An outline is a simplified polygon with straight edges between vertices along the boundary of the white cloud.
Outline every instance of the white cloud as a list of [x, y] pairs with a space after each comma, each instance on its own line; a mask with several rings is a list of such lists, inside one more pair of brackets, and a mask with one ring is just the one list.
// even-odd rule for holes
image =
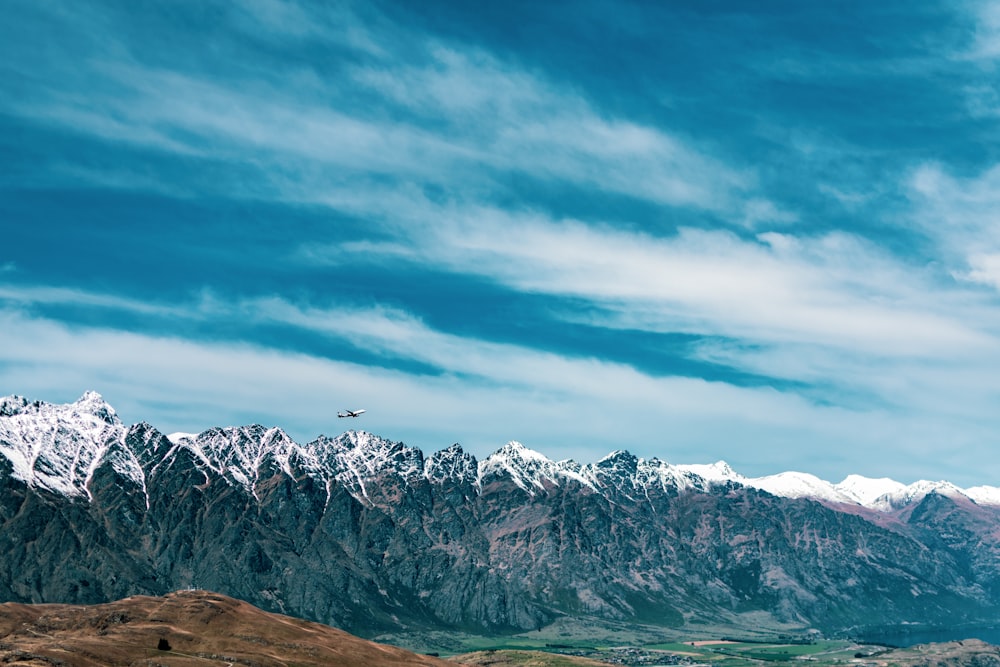
[[965, 19], [972, 24], [967, 44], [950, 55], [952, 60], [968, 68], [961, 72], [966, 83], [959, 88], [958, 92], [964, 96], [968, 113], [973, 119], [995, 119], [1000, 113], [1000, 90], [996, 78], [998, 61], [1000, 61], [1000, 3], [995, 0], [970, 0], [957, 4]]
[[711, 210], [724, 210], [734, 205], [734, 195], [750, 185], [753, 177], [699, 152], [696, 147], [660, 129], [602, 115], [582, 96], [479, 50], [459, 50], [434, 42], [428, 48], [429, 62], [421, 66], [364, 66], [355, 71], [356, 80], [425, 117], [448, 124], [451, 136], [458, 136], [483, 164], [569, 181], [671, 205], [688, 205]]
[[[602, 325], [724, 336], [756, 343], [809, 343], [882, 355], [973, 354], [995, 347], [999, 324], [983, 300], [940, 284], [920, 266], [909, 265], [862, 238], [841, 232], [816, 236], [764, 233], [749, 241], [728, 232], [685, 229], [673, 238], [549, 218], [539, 213], [511, 212], [482, 206], [438, 205], [416, 195], [397, 193], [386, 197], [380, 204], [401, 213], [397, 241], [381, 244], [348, 242], [329, 249], [330, 261], [345, 261], [345, 254], [374, 262], [385, 256], [446, 268], [457, 273], [482, 276], [521, 291], [571, 297], [593, 303], [616, 316]], [[309, 247], [301, 256], [322, 262], [324, 249]], [[354, 204], [341, 200], [337, 205], [348, 208]]]
[[994, 0], [975, 0], [966, 4], [967, 9], [974, 21], [974, 30], [971, 48], [963, 56], [971, 59], [983, 61], [993, 61], [1000, 57], [1000, 4]]
[[16, 286], [0, 284], [0, 300], [23, 305], [52, 304], [87, 306], [129, 311], [137, 314], [179, 317], [185, 316], [188, 312], [188, 308], [154, 304], [144, 300], [130, 298], [112, 294], [96, 293], [78, 289], [46, 286]]
[[978, 175], [962, 178], [952, 176], [939, 164], [926, 164], [915, 170], [910, 182], [910, 194], [915, 210], [914, 219], [935, 243], [941, 260], [956, 279], [990, 286], [1000, 290], [1000, 284], [997, 280], [997, 258], [1000, 254], [1000, 166], [995, 166]]
[[[757, 194], [746, 208], [740, 201], [754, 184], [753, 172], [718, 161], [694, 142], [664, 129], [605, 114], [580, 92], [474, 47], [406, 35], [406, 57], [390, 48], [401, 29], [379, 19], [363, 40], [349, 39], [328, 20], [314, 30], [303, 27], [304, 17], [311, 15], [305, 6], [271, 0], [259, 0], [247, 9], [254, 22], [277, 16], [269, 31], [284, 35], [305, 30], [313, 37], [355, 50], [362, 64], [349, 71], [351, 79], [305, 67], [283, 71], [280, 78], [263, 71], [237, 78], [191, 73], [143, 64], [135, 46], [118, 37], [77, 61], [80, 71], [44, 70], [43, 83], [0, 102], [0, 108], [34, 122], [51, 124], [113, 142], [123, 142], [204, 160], [222, 160], [257, 169], [257, 178], [267, 186], [229, 194], [266, 196], [277, 188], [282, 197], [317, 197], [336, 190], [352, 191], [359, 180], [388, 176], [406, 183], [437, 183], [461, 193], [469, 184], [489, 191], [501, 186], [490, 182], [491, 173], [512, 171], [665, 204], [733, 214], [755, 220], [788, 216]], [[364, 44], [381, 40], [383, 49], [364, 48]], [[232, 188], [235, 184], [222, 182], [215, 187]]]
[[968, 259], [971, 269], [965, 277], [969, 280], [991, 286], [1000, 292], [1000, 253], [996, 252], [989, 253], [981, 253], [970, 255]]
[[762, 199], [751, 199], [745, 203], [743, 219], [743, 225], [751, 229], [756, 229], [764, 226], [775, 225], [787, 225], [799, 221], [799, 216], [793, 212], [780, 209], [771, 201]]

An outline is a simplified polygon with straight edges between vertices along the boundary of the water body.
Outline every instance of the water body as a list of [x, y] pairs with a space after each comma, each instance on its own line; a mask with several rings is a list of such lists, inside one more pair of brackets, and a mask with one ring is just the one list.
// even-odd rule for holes
[[929, 628], [910, 629], [897, 627], [864, 634], [857, 637], [859, 641], [905, 648], [919, 644], [940, 643], [970, 639], [977, 639], [995, 645], [1000, 645], [1000, 626], [985, 627]]

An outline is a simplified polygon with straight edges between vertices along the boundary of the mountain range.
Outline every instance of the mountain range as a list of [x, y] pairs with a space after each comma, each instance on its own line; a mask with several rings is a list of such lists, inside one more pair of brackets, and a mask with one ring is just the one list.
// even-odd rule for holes
[[485, 634], [535, 629], [570, 617], [677, 627], [716, 624], [813, 627], [829, 633], [907, 624], [987, 623], [1000, 619], [1000, 488], [960, 489], [946, 482], [901, 483], [852, 475], [837, 485], [795, 471], [762, 478], [744, 478], [724, 463], [678, 466], [617, 451], [594, 463], [556, 462], [513, 441], [480, 461], [456, 444], [426, 456], [418, 449], [357, 430], [299, 445], [280, 429], [255, 425], [211, 429], [199, 434], [164, 434], [148, 423], [126, 426], [100, 395], [90, 391], [72, 404], [56, 405], [11, 395], [0, 400], [0, 585], [0, 601], [97, 603], [137, 594], [161, 595], [187, 586], [215, 590], [264, 608], [334, 625], [364, 636], [407, 629], [449, 629]]

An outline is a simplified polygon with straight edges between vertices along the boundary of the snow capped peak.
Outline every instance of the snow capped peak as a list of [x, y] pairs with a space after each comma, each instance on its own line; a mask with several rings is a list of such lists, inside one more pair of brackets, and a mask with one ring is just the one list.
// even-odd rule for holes
[[552, 463], [552, 461], [539, 452], [528, 448], [521, 443], [516, 441], [511, 441], [495, 452], [489, 458], [504, 458], [511, 461], [531, 461]]
[[80, 398], [71, 405], [82, 413], [89, 414], [99, 418], [109, 424], [116, 425], [123, 425], [115, 411], [104, 399], [100, 394], [94, 391], [86, 391]]
[[378, 478], [386, 474], [397, 476], [406, 484], [423, 477], [425, 464], [421, 450], [362, 431], [348, 431], [335, 438], [321, 437], [307, 446], [311, 454], [317, 458], [323, 470], [322, 475], [328, 480], [337, 480], [360, 502], [373, 503], [372, 496], [379, 485]]
[[173, 443], [189, 450], [210, 469], [223, 476], [231, 479], [254, 494], [262, 466], [268, 462], [273, 462], [282, 470], [291, 475], [289, 460], [298, 447], [281, 429], [264, 427], [260, 424], [238, 427], [212, 428], [193, 438], [180, 437]]
[[533, 495], [538, 491], [546, 488], [545, 482], [558, 487], [561, 479], [571, 478], [593, 489], [592, 482], [574, 470], [572, 463], [560, 464], [554, 462], [538, 452], [530, 449], [516, 441], [511, 441], [478, 464], [478, 478], [481, 486], [492, 478], [509, 476], [517, 486]]
[[843, 503], [857, 503], [853, 497], [839, 490], [833, 484], [808, 473], [789, 471], [759, 478], [744, 480], [747, 485], [766, 491], [773, 495], [790, 498], [808, 498]]
[[436, 452], [425, 460], [424, 476], [433, 483], [440, 483], [447, 480], [461, 482], [476, 483], [478, 474], [478, 464], [474, 456], [465, 452], [461, 446], [456, 443], [445, 449]]
[[649, 498], [650, 491], [667, 492], [706, 487], [704, 480], [686, 470], [684, 467], [671, 465], [655, 457], [650, 459], [639, 458], [627, 451], [617, 450], [609, 454], [594, 464], [584, 466], [581, 472], [582, 476], [591, 481], [595, 488], [614, 489], [619, 493], [634, 500], [644, 496]]
[[639, 458], [627, 451], [623, 450], [615, 450], [598, 461], [593, 467], [595, 470], [599, 470], [605, 473], [615, 471], [628, 476], [634, 476], [639, 463]]
[[992, 486], [978, 486], [965, 489], [965, 494], [975, 502], [980, 505], [985, 505], [1000, 506], [1000, 488]]
[[664, 491], [672, 488], [677, 489], [706, 488], [705, 480], [678, 466], [669, 464], [654, 457], [648, 460], [639, 458], [636, 470], [636, 482], [638, 486], [647, 490], [655, 486]]
[[888, 478], [873, 479], [858, 475], [849, 475], [841, 483], [834, 485], [811, 474], [798, 472], [784, 472], [768, 476], [742, 480], [746, 485], [761, 489], [778, 496], [792, 498], [807, 498], [859, 505], [883, 512], [897, 510], [919, 501], [931, 493], [954, 497], [971, 497], [968, 493], [948, 482], [934, 482], [922, 480], [908, 486]]
[[321, 450], [326, 450], [327, 458], [331, 455], [335, 458], [345, 457], [356, 459], [364, 458], [374, 462], [374, 466], [370, 466], [373, 470], [395, 462], [403, 464], [412, 463], [419, 459], [421, 470], [423, 463], [423, 456], [421, 450], [406, 445], [401, 442], [395, 442], [364, 431], [353, 431], [348, 431], [333, 439], [321, 438], [311, 445], [319, 445], [318, 455]]
[[480, 482], [494, 476], [509, 475], [516, 485], [533, 495], [536, 489], [544, 489], [543, 479], [553, 480], [558, 475], [555, 463], [546, 457], [516, 441], [510, 441], [478, 464], [478, 475]]
[[394, 444], [386, 439], [363, 430], [348, 430], [335, 438], [336, 442], [349, 443], [352, 448], [359, 449], [380, 449], [387, 445]]
[[882, 511], [888, 511], [901, 508], [920, 501], [926, 496], [933, 493], [951, 497], [968, 497], [965, 492], [949, 482], [921, 480], [909, 485], [895, 489], [877, 498], [871, 506]]
[[117, 451], [116, 468], [134, 479], [141, 474], [136, 461], [123, 453], [125, 429], [112, 408], [95, 392], [87, 392], [76, 402], [64, 405], [55, 405], [39, 401], [29, 402], [19, 397], [6, 397], [0, 405], [0, 454], [10, 461], [15, 477], [30, 485], [68, 496], [90, 496], [86, 485], [106, 454], [113, 449]]
[[835, 486], [836, 489], [854, 499], [857, 503], [867, 507], [874, 507], [878, 499], [884, 496], [901, 492], [906, 488], [904, 484], [888, 478], [870, 478], [855, 474], [847, 476], [844, 480]]
[[686, 464], [678, 465], [677, 468], [684, 471], [692, 473], [711, 483], [723, 483], [731, 481], [744, 482], [745, 478], [734, 470], [729, 464], [721, 460], [711, 464]]
[[625, 450], [614, 450], [600, 459], [596, 465], [611, 464], [622, 461], [630, 461], [634, 462], [638, 460], [636, 456]]

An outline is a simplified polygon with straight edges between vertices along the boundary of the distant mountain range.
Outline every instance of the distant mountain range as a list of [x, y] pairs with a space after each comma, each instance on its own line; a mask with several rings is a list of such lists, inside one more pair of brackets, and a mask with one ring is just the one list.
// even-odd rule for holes
[[164, 435], [146, 422], [126, 427], [100, 395], [90, 391], [73, 404], [57, 405], [12, 396], [0, 399], [0, 587], [0, 601], [96, 603], [136, 594], [161, 594], [188, 586], [217, 590], [268, 609], [327, 623], [364, 635], [399, 629], [456, 629], [485, 633], [533, 629], [569, 616], [674, 626], [704, 623], [750, 625], [768, 621], [836, 632], [875, 626], [991, 622], [1000, 619], [1000, 488], [962, 489], [945, 482], [902, 483], [851, 476], [837, 485], [795, 472], [754, 479], [741, 476], [724, 463], [678, 466], [617, 451], [595, 463], [555, 462], [513, 441], [480, 462], [456, 445], [431, 454], [360, 431], [299, 445], [279, 429], [256, 425], [211, 429], [203, 433]]

